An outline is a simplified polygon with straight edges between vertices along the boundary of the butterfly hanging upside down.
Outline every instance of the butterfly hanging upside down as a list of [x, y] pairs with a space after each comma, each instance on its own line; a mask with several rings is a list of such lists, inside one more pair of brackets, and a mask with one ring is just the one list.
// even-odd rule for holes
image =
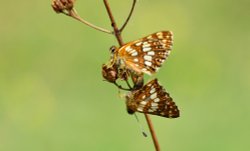
[[170, 53], [173, 43], [173, 35], [171, 31], [160, 31], [140, 39], [128, 43], [117, 49], [114, 45], [110, 50], [111, 52], [111, 58], [107, 65], [103, 65], [102, 70], [103, 77], [108, 81], [112, 83], [118, 79], [126, 80], [126, 78], [132, 74], [140, 76], [144, 73], [151, 75], [158, 71], [158, 70], [167, 58]]
[[127, 110], [129, 114], [133, 114], [135, 112], [139, 112], [143, 113], [156, 115], [165, 117], [170, 118], [175, 118], [179, 117], [179, 111], [177, 107], [170, 96], [160, 84], [159, 84], [157, 79], [155, 79], [149, 82], [140, 89], [129, 92], [127, 96], [126, 95], [126, 100]]

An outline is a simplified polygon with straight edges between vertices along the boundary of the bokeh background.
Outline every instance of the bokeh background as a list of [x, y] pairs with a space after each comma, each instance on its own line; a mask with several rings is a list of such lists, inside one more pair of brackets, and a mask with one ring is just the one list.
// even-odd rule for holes
[[[92, 29], [77, 21], [63, 15], [59, 15], [53, 12], [50, 6], [50, 1], [1, 1], [0, 12], [0, 151], [83, 151], [87, 150], [94, 151], [118, 151], [154, 150], [151, 138], [144, 138], [134, 117], [126, 113], [124, 100], [120, 98], [116, 87], [103, 81], [101, 74], [101, 65], [109, 59], [109, 47], [118, 43], [113, 36]], [[169, 92], [181, 110], [181, 117], [177, 119], [168, 119], [151, 115], [161, 147], [163, 151], [218, 151], [225, 150], [230, 151], [249, 150], [250, 130], [250, 96], [249, 92], [250, 84], [250, 0], [231, 1], [225, 0], [211, 0], [207, 1], [193, 0], [173, 0], [139, 0], [131, 20], [123, 33], [123, 37], [126, 42], [134, 40], [160, 30], [171, 30], [174, 34], [174, 45], [173, 50], [168, 60], [156, 76]], [[111, 29], [109, 20], [102, 1], [78, 0], [76, 6], [78, 13], [87, 20], [104, 28]], [[125, 20], [132, 1], [128, 0], [122, 1], [109, 0], [119, 26]], [[142, 125], [149, 135], [143, 114], [138, 114]], [[154, 77], [145, 77], [149, 79]]]

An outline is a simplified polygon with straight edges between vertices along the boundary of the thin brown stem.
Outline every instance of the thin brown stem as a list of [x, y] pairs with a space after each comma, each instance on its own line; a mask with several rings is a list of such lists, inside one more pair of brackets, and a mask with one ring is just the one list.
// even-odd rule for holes
[[133, 3], [129, 14], [126, 20], [120, 30], [120, 32], [122, 32], [126, 26], [130, 19], [133, 13], [135, 6], [135, 5], [137, 1], [138, 0], [133, 0]]
[[131, 88], [124, 88], [120, 85], [115, 82], [114, 81], [114, 85], [118, 87], [119, 89], [127, 91], [131, 91], [133, 89]]
[[[111, 21], [111, 26], [113, 27], [114, 33], [118, 42], [120, 46], [124, 45], [121, 35], [121, 32], [117, 26], [117, 25], [114, 18], [108, 2], [107, 0], [103, 0], [108, 13], [109, 17]], [[149, 116], [150, 115], [145, 114], [145, 116], [148, 126], [150, 130], [151, 135], [154, 143], [155, 149], [156, 151], [160, 151], [160, 148], [157, 137], [156, 138], [156, 134], [154, 130], [153, 125]], [[129, 19], [131, 17], [128, 17], [128, 21]], [[124, 23], [127, 24], [126, 22], [129, 22], [127, 21]], [[133, 13], [133, 10], [132, 11]]]
[[128, 80], [126, 78], [125, 82], [126, 80], [126, 83], [130, 89], [131, 91], [132, 89], [132, 88]]
[[107, 0], [103, 0], [107, 11], [110, 19], [111, 21], [111, 26], [113, 27], [114, 33], [117, 39], [120, 46], [124, 45], [123, 41], [121, 37], [121, 34], [119, 28], [118, 28], [112, 13], [108, 2]]
[[65, 12], [63, 12], [64, 14], [73, 18], [81, 22], [90, 27], [105, 33], [112, 34], [114, 34], [112, 32], [108, 30], [97, 26], [81, 18], [77, 13], [75, 9], [73, 9], [67, 13]]
[[157, 139], [156, 134], [154, 130], [152, 122], [148, 114], [144, 114], [147, 121], [148, 126], [150, 130], [151, 135], [153, 140], [156, 151], [160, 151], [160, 148], [159, 143]]

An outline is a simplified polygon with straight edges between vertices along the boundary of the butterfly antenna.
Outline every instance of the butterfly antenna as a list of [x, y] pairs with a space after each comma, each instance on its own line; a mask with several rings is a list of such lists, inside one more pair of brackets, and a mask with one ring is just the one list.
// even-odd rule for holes
[[143, 128], [140, 122], [138, 116], [137, 118], [137, 114], [134, 114], [137, 122], [138, 122], [139, 125], [141, 130], [144, 137], [147, 137], [147, 134]]

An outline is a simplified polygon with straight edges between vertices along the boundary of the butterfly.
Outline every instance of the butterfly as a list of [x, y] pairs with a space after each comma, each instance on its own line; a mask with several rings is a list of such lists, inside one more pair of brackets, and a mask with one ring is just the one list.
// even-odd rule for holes
[[149, 82], [142, 87], [141, 89], [132, 91], [127, 94], [126, 96], [126, 100], [127, 110], [129, 114], [134, 114], [132, 113], [139, 112], [149, 114], [156, 115], [169, 118], [176, 118], [180, 116], [180, 114], [178, 108], [175, 103], [170, 96], [166, 91], [159, 83], [157, 79], [154, 79]]
[[121, 47], [119, 48], [113, 46], [110, 48], [111, 54], [111, 58], [108, 67], [112, 67], [117, 66], [120, 70], [124, 71], [129, 70], [138, 74], [140, 74], [145, 73], [149, 75], [153, 74], [158, 71], [158, 70], [167, 58], [170, 53], [173, 43], [173, 35], [171, 31], [160, 31], [147, 36], [138, 40], [133, 41], [129, 42]]

